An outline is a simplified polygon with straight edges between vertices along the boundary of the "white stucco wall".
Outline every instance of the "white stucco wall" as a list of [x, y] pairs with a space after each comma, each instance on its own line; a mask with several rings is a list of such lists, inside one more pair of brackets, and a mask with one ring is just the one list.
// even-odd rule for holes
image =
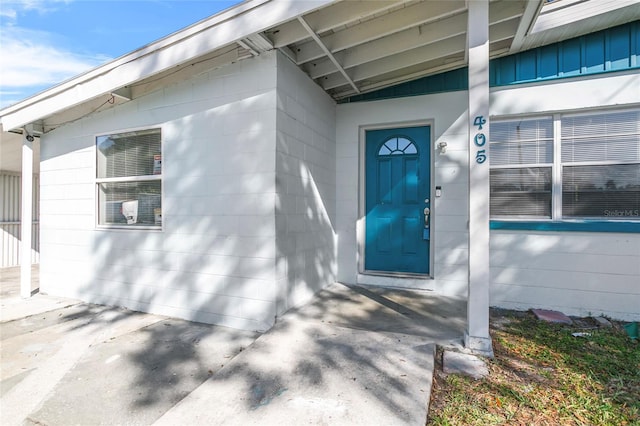
[[[276, 166], [275, 158], [277, 111], [277, 54], [268, 54], [213, 71], [109, 110], [61, 127], [42, 137], [41, 200], [41, 288], [43, 292], [238, 328], [264, 330], [273, 324], [276, 314], [276, 279], [275, 264], [278, 251], [275, 240]], [[157, 126], [162, 127], [163, 171], [163, 230], [105, 230], [96, 227], [95, 134]]]
[[276, 178], [277, 203], [276, 208], [276, 239], [278, 266], [277, 273], [277, 289], [281, 292], [279, 312], [304, 303], [320, 289], [336, 281], [335, 218], [336, 182], [335, 103], [325, 92], [305, 75], [288, 59], [282, 55], [278, 55]]
[[[336, 227], [338, 235], [338, 278], [341, 282], [407, 286], [434, 290], [442, 294], [466, 296], [468, 271], [467, 260], [468, 161], [466, 115], [467, 92], [456, 92], [377, 101], [337, 105], [337, 194]], [[509, 308], [526, 309], [537, 307], [557, 309], [572, 315], [605, 314], [619, 319], [640, 320], [640, 234], [512, 231], [495, 231], [491, 232], [491, 305]], [[397, 127], [416, 120], [431, 120], [433, 124], [432, 150], [433, 158], [432, 190], [437, 186], [442, 186], [442, 196], [437, 198], [432, 194], [432, 279], [420, 280], [367, 276], [357, 273], [358, 250], [357, 231], [362, 214], [359, 208], [360, 126], [384, 124]], [[534, 84], [495, 88], [491, 92], [491, 117], [575, 111], [633, 105], [640, 105], [640, 75], [636, 72], [619, 73]], [[440, 140], [448, 143], [447, 154], [439, 154], [435, 148]]]

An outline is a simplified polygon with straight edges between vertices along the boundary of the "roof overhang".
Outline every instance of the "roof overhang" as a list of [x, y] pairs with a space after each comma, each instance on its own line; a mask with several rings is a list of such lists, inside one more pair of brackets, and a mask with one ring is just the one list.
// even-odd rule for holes
[[[276, 49], [280, 51], [336, 100], [356, 94], [375, 90], [421, 77], [463, 67], [467, 64], [467, 41], [468, 0], [377, 0], [373, 1], [291, 0], [248, 0], [232, 8], [1, 111], [0, 119], [4, 129], [11, 130], [32, 123], [34, 130], [44, 133], [85, 116], [140, 97], [180, 80]], [[490, 58], [497, 57], [575, 37], [586, 33], [640, 19], [640, 0], [562, 0], [551, 3], [541, 0], [490, 0]]]
[[251, 57], [273, 47], [256, 43], [257, 33], [267, 27], [282, 23], [329, 4], [333, 0], [247, 0], [233, 7], [99, 67], [62, 83], [25, 100], [0, 111], [0, 120], [6, 132], [17, 129], [29, 123], [34, 124], [34, 131], [44, 133], [61, 125], [85, 116], [90, 112], [112, 107], [150, 92], [182, 78], [188, 78], [198, 73]]

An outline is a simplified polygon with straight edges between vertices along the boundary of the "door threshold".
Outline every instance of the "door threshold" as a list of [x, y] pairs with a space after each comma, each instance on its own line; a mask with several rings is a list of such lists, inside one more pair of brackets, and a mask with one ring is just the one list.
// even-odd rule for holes
[[375, 271], [365, 271], [367, 272], [357, 274], [357, 284], [390, 288], [409, 289], [435, 291], [436, 289], [435, 281], [432, 276], [413, 274], [415, 275], [397, 274], [391, 275], [386, 273], [382, 274], [371, 273]]
[[371, 270], [366, 270], [358, 274], [362, 275], [366, 275], [382, 277], [399, 278], [422, 279], [433, 279], [428, 273], [426, 274], [415, 273], [403, 272], [379, 271]]

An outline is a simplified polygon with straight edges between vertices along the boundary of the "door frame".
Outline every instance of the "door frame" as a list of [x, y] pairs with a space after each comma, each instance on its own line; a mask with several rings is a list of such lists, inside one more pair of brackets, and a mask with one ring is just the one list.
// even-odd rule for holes
[[[425, 280], [431, 281], [434, 276], [434, 232], [436, 221], [436, 204], [433, 196], [435, 189], [434, 174], [434, 161], [435, 157], [434, 142], [434, 119], [429, 119], [421, 120], [401, 121], [371, 124], [359, 126], [358, 155], [359, 159], [358, 182], [358, 217], [356, 225], [357, 257], [358, 282], [380, 285], [416, 288], [425, 288]], [[366, 197], [366, 131], [371, 130], [390, 129], [410, 127], [418, 127], [420, 126], [429, 126], [429, 148], [431, 153], [429, 160], [429, 170], [430, 178], [429, 193], [431, 214], [430, 215], [430, 223], [431, 233], [429, 243], [429, 274], [417, 274], [402, 272], [370, 271], [365, 269]]]

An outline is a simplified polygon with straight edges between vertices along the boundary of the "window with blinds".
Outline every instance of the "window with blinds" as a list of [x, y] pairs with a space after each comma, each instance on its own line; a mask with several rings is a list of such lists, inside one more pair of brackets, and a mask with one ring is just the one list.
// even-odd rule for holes
[[553, 120], [549, 118], [537, 118], [535, 119], [521, 119], [514, 121], [493, 122], [491, 129], [491, 160], [490, 183], [491, 192], [490, 211], [491, 216], [498, 217], [551, 218], [552, 191], [553, 137]]
[[562, 193], [562, 217], [570, 217], [608, 219], [640, 219], [640, 111], [623, 111], [603, 114], [593, 114], [563, 117], [561, 135]]
[[149, 129], [122, 133], [106, 135], [97, 137], [97, 182], [99, 208], [98, 215], [98, 224], [134, 227], [145, 227], [160, 228], [162, 219], [161, 205], [162, 177], [161, 129]]
[[565, 219], [640, 220], [640, 110], [629, 110], [498, 121], [492, 122], [491, 135], [491, 217], [498, 219], [536, 218], [559, 220]]

